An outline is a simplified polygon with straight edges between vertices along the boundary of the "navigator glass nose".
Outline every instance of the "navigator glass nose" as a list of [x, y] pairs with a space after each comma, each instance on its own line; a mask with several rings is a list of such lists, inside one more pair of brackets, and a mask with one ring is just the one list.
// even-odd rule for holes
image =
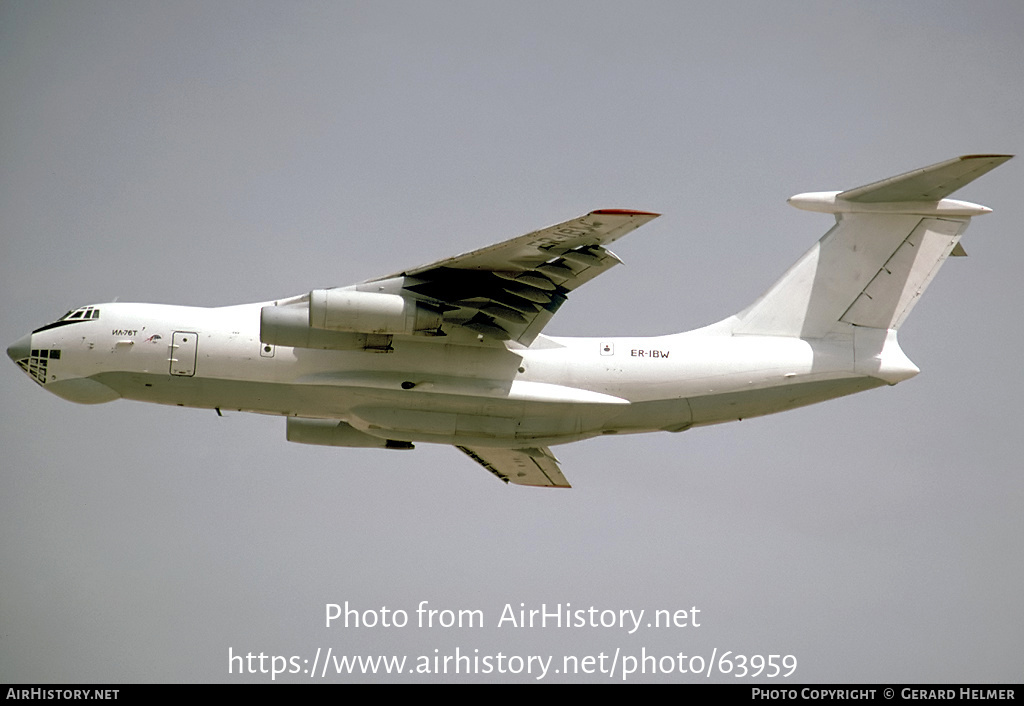
[[27, 334], [7, 348], [7, 354], [11, 360], [16, 362], [29, 357], [31, 349], [31, 342], [32, 334]]

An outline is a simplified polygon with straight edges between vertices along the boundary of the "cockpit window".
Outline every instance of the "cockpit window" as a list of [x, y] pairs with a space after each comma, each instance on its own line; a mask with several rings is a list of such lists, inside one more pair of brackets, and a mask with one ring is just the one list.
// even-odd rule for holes
[[55, 322], [42, 327], [33, 331], [35, 333], [70, 324], [77, 323], [81, 321], [98, 319], [100, 315], [100, 310], [92, 306], [85, 306], [68, 312]]
[[70, 320], [78, 320], [97, 319], [99, 318], [100, 310], [92, 306], [88, 306], [67, 312], [59, 321]]

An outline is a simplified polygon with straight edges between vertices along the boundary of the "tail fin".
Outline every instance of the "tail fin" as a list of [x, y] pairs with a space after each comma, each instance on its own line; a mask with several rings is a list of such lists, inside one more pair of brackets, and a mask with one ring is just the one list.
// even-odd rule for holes
[[1011, 158], [1007, 155], [968, 155], [846, 191], [799, 194], [788, 202], [802, 209], [836, 214], [836, 225], [753, 304], [738, 315], [734, 333], [817, 338], [849, 325], [886, 330], [899, 328], [948, 255], [964, 254], [957, 244], [971, 217], [990, 212], [986, 207], [946, 198], [949, 194]]

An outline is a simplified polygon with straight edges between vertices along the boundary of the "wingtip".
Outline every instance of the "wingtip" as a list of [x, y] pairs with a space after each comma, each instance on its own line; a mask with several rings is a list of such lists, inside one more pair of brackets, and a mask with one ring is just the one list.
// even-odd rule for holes
[[960, 156], [959, 159], [962, 161], [978, 159], [999, 160], [1004, 162], [1014, 157], [1016, 155], [1008, 154], [969, 154]]
[[637, 210], [623, 209], [599, 209], [591, 212], [594, 214], [603, 215], [633, 215], [657, 217], [662, 214], [657, 213]]

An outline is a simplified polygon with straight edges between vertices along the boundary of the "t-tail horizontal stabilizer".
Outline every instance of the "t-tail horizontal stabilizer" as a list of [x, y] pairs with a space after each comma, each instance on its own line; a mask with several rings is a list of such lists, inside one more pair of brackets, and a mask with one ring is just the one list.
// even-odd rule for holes
[[842, 192], [839, 196], [843, 200], [860, 203], [930, 202], [941, 200], [1010, 159], [1013, 155], [966, 155], [920, 169]]

